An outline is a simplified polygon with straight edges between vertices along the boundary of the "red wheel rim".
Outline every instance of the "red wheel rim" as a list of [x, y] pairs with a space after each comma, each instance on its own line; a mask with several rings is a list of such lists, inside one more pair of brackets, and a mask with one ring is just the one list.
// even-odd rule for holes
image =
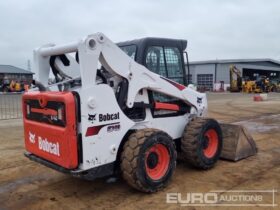
[[208, 158], [212, 158], [216, 153], [218, 148], [218, 136], [217, 132], [213, 129], [209, 129], [204, 135], [205, 137], [206, 145], [204, 143], [204, 147], [203, 151], [204, 155]]
[[162, 178], [166, 173], [169, 167], [170, 159], [170, 155], [168, 149], [162, 144], [154, 144], [146, 153], [145, 158], [145, 162], [146, 172], [149, 177], [154, 180], [158, 180]]

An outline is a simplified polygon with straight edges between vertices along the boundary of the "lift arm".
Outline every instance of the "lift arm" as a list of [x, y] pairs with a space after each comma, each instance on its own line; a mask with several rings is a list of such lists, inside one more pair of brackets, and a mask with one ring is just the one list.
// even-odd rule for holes
[[133, 107], [136, 96], [141, 89], [148, 89], [168, 95], [182, 100], [193, 107], [193, 112], [198, 115], [204, 115], [207, 109], [207, 102], [206, 95], [198, 92], [152, 72], [132, 59], [127, 55], [115, 44], [102, 33], [97, 33], [88, 36], [85, 38], [75, 43], [59, 46], [49, 45], [41, 47], [34, 52], [35, 64], [39, 81], [46, 85], [50, 69], [49, 64], [49, 60], [50, 56], [63, 54], [67, 53], [78, 52], [79, 56], [79, 66], [81, 74], [82, 88], [87, 88], [96, 85], [96, 77], [99, 61], [103, 67], [104, 66], [107, 71], [113, 75], [118, 75], [128, 80], [129, 84], [126, 104], [129, 108]]

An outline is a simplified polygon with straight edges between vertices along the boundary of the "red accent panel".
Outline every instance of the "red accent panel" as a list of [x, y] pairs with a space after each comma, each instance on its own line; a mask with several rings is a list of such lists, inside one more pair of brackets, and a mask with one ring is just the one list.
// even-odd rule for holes
[[98, 134], [102, 127], [106, 126], [105, 125], [102, 125], [98, 126], [88, 127], [86, 133], [86, 137], [96, 135]]
[[[76, 168], [78, 165], [78, 157], [76, 123], [76, 115], [75, 111], [76, 109], [75, 98], [71, 92], [28, 92], [23, 95], [23, 113], [25, 144], [26, 150], [44, 159], [59, 165], [65, 168], [72, 169]], [[26, 119], [26, 100], [40, 100], [41, 98], [45, 102], [41, 105], [43, 105], [48, 101], [53, 101], [60, 102], [64, 103], [65, 107], [66, 119], [65, 118], [66, 125], [65, 127], [57, 126], [39, 122], [34, 121]]]
[[186, 88], [187, 87], [183, 85], [176, 82], [172, 80], [170, 80], [164, 77], [160, 77], [165, 80], [180, 90], [182, 90]]
[[155, 102], [154, 107], [155, 109], [168, 110], [179, 111], [180, 109], [180, 107], [178, 105], [174, 104], [167, 103]]
[[97, 135], [102, 128], [109, 125], [119, 124], [119, 122], [117, 123], [112, 123], [101, 125], [96, 126], [88, 127], [86, 133], [86, 137], [90, 136]]
[[31, 108], [31, 112], [40, 113], [45, 115], [49, 115], [56, 116], [57, 115], [57, 111], [56, 110], [44, 108], [45, 109]]

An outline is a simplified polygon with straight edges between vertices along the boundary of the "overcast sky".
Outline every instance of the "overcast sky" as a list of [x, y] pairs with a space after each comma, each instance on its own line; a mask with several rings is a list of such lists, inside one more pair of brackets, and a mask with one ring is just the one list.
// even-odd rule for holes
[[0, 64], [8, 64], [27, 69], [27, 59], [33, 60], [32, 49], [47, 43], [64, 43], [74, 41], [89, 34], [97, 32], [103, 32], [112, 40], [116, 42], [149, 36], [154, 36], [172, 38], [182, 38], [188, 40], [188, 50], [190, 60], [199, 60], [237, 58], [267, 58], [280, 59], [280, 0], [274, 0], [182, 0], [98, 0], [82, 0], [78, 1], [62, 0], [25, 0], [19, 1], [12, 0], [0, 1]]

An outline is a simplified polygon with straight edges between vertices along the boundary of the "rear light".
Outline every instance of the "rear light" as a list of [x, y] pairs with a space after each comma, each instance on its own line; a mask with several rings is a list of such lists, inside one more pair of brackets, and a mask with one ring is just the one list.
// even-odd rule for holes
[[59, 107], [61, 108], [58, 108], [57, 112], [57, 116], [58, 120], [64, 121], [64, 107]]
[[28, 116], [30, 113], [30, 105], [28, 103], [26, 106], [26, 112]]

